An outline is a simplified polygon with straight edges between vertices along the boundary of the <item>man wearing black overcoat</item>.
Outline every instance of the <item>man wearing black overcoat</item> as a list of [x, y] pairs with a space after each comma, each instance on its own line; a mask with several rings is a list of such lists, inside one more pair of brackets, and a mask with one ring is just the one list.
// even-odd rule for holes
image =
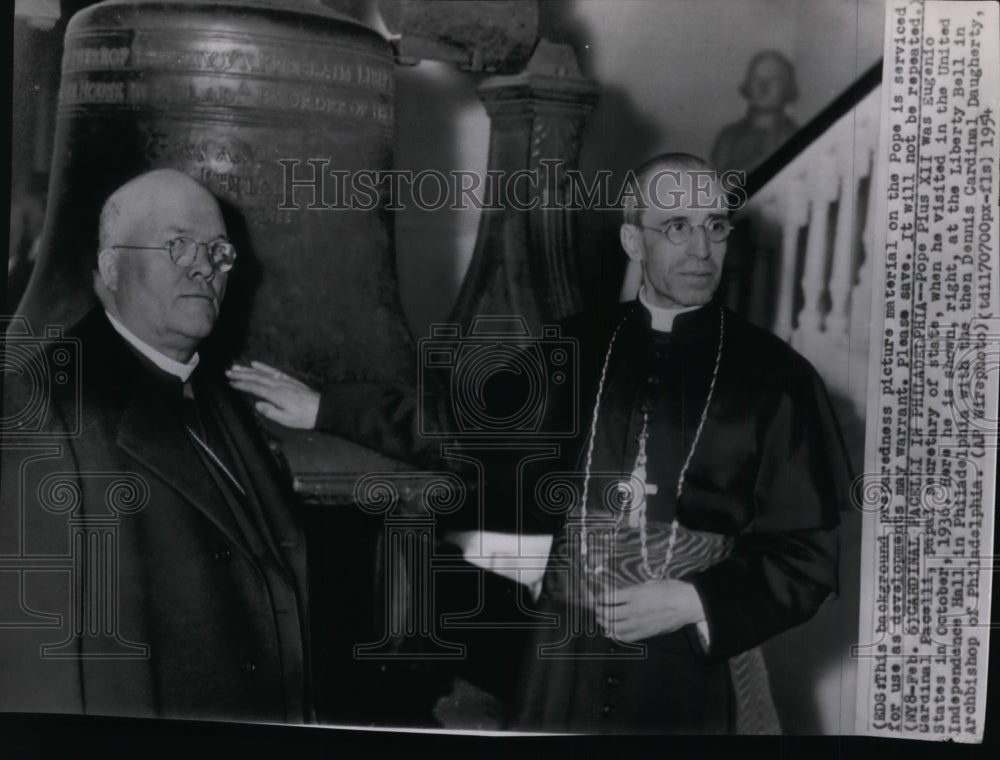
[[157, 170], [137, 177], [113, 193], [102, 210], [94, 286], [100, 304], [38, 358], [53, 368], [41, 421], [19, 431], [16, 418], [39, 395], [31, 376], [7, 376], [4, 465], [0, 518], [0, 711], [302, 723], [311, 720], [305, 541], [294, 516], [294, 497], [250, 412], [197, 352], [214, 327], [236, 257], [214, 197], [200, 185], [175, 170]]

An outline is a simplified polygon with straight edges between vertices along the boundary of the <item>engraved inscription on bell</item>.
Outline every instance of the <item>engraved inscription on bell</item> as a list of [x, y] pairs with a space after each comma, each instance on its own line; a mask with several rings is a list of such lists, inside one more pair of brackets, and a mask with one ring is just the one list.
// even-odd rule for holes
[[391, 215], [378, 187], [372, 192], [373, 203], [354, 209], [315, 203], [332, 171], [350, 174], [391, 169], [394, 131], [393, 63], [388, 43], [373, 31], [316, 3], [205, 2], [177, 4], [111, 0], [77, 13], [67, 30], [59, 104], [52, 198], [42, 243], [42, 259], [20, 310], [38, 323], [74, 321], [92, 301], [89, 272], [96, 252], [98, 210], [110, 191], [133, 176], [154, 167], [175, 166], [203, 183], [224, 202], [228, 228], [241, 257], [231, 280], [219, 336], [235, 354], [267, 361], [320, 383], [334, 379], [412, 380], [413, 345], [398, 300]]

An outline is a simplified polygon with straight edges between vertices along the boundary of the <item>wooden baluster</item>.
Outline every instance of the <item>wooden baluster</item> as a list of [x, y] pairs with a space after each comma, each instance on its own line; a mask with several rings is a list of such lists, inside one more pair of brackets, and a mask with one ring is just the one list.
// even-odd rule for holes
[[884, 223], [884, 218], [877, 218], [878, 190], [874, 161], [874, 147], [869, 149], [869, 180], [867, 193], [866, 214], [861, 240], [861, 262], [857, 276], [857, 282], [852, 290], [851, 307], [850, 341], [852, 361], [860, 366], [858, 371], [853, 373], [849, 381], [849, 395], [861, 415], [865, 412], [867, 395], [867, 381], [865, 368], [867, 367], [871, 317], [872, 260], [875, 254], [873, 250], [876, 227], [878, 223]]
[[783, 216], [784, 199], [775, 187], [759, 192], [759, 200], [755, 197], [747, 215], [739, 220], [749, 228], [750, 235], [744, 236], [740, 242], [752, 252], [752, 267], [744, 285], [750, 291], [741, 295], [741, 303], [745, 304], [743, 313], [751, 322], [765, 327], [771, 325], [775, 316], [775, 293], [778, 287], [780, 261], [776, 261], [781, 252], [782, 226], [780, 222]]
[[847, 340], [846, 353], [842, 353], [840, 364], [847, 370], [840, 387], [850, 400], [862, 419], [866, 405], [869, 332], [871, 295], [870, 268], [877, 196], [874, 184], [874, 160], [879, 130], [880, 89], [875, 89], [856, 108], [853, 141], [855, 147], [854, 166], [857, 177], [854, 185], [856, 194], [860, 195], [862, 180], [868, 179], [866, 196], [854, 198], [855, 226], [863, 224], [861, 235], [853, 237], [850, 283], [851, 288], [848, 310]]
[[833, 256], [829, 287], [831, 303], [831, 308], [826, 321], [826, 334], [840, 345], [847, 345], [849, 341], [850, 315], [850, 298], [854, 275], [856, 254], [855, 235], [859, 183], [868, 172], [869, 153], [865, 147], [856, 145], [852, 139], [853, 134], [848, 133], [835, 149], [839, 157], [838, 166], [851, 168], [851, 172], [841, 177], [840, 193], [833, 249]]
[[786, 209], [782, 229], [780, 284], [778, 292], [778, 303], [773, 332], [787, 341], [791, 336], [793, 329], [792, 315], [799, 234], [801, 227], [806, 224], [808, 217], [808, 199], [806, 193], [806, 184], [801, 177], [788, 180], [785, 187]]
[[803, 307], [799, 315], [797, 328], [792, 336], [792, 344], [800, 348], [815, 348], [816, 341], [819, 337], [822, 323], [821, 300], [826, 285], [825, 278], [828, 260], [828, 221], [830, 205], [836, 198], [840, 184], [836, 164], [836, 157], [832, 150], [827, 150], [812, 165], [810, 175], [811, 203], [804, 269], [801, 284], [803, 295]]
[[[857, 275], [857, 282], [853, 289], [851, 301], [851, 344], [867, 355], [870, 325], [871, 281], [871, 262], [874, 254], [873, 249], [876, 225], [880, 220], [876, 219], [877, 203], [877, 180], [874, 159], [878, 138], [880, 113], [878, 112], [880, 87], [878, 88], [860, 105], [861, 115], [859, 119], [859, 138], [867, 147], [867, 175], [869, 179], [865, 219], [861, 239], [861, 260]], [[859, 397], [862, 401], [861, 407], [863, 409], [865, 396], [863, 390]]]

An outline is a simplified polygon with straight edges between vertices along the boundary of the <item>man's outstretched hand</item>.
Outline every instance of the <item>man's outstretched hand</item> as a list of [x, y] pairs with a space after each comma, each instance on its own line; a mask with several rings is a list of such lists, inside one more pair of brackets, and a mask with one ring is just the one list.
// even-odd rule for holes
[[259, 361], [252, 361], [250, 366], [234, 364], [226, 373], [232, 387], [259, 398], [254, 408], [265, 417], [287, 427], [301, 429], [311, 429], [315, 428], [321, 397], [320, 393], [289, 375]]

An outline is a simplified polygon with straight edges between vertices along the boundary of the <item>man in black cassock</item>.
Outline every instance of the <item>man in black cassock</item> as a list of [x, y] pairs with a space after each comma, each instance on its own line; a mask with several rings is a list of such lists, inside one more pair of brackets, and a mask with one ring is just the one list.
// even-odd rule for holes
[[[538, 631], [525, 658], [512, 728], [548, 731], [686, 733], [774, 733], [780, 730], [758, 644], [810, 618], [837, 586], [838, 510], [847, 503], [850, 475], [841, 436], [823, 383], [809, 363], [783, 342], [715, 302], [730, 228], [725, 194], [707, 164], [691, 155], [669, 154], [650, 160], [635, 172], [637, 192], [626, 205], [620, 240], [628, 256], [641, 264], [644, 282], [638, 299], [609, 311], [570, 319], [562, 328], [580, 343], [579, 409], [567, 394], [550, 405], [554, 418], [579, 419], [580, 439], [560, 445], [564, 459], [525, 467], [521, 492], [553, 503], [526, 505], [553, 512], [559, 487], [568, 485], [578, 497], [555, 538], [537, 607], [558, 624]], [[405, 459], [429, 451], [417, 432], [418, 403], [423, 402], [425, 420], [443, 416], [406, 387], [341, 386], [321, 395], [269, 367], [232, 370], [234, 386], [262, 397], [257, 409], [285, 425], [329, 429]], [[544, 429], [566, 429], [557, 419], [549, 419]]]
[[850, 478], [846, 454], [824, 385], [811, 365], [785, 343], [734, 314], [715, 300], [730, 228], [723, 190], [704, 161], [684, 154], [667, 154], [651, 160], [635, 171], [637, 195], [627, 199], [620, 238], [627, 255], [642, 266], [643, 282], [638, 299], [609, 312], [571, 320], [566, 328], [581, 342], [581, 423], [583, 438], [567, 463], [581, 496], [554, 542], [539, 607], [558, 614], [561, 626], [541, 632], [529, 653], [516, 723], [519, 728], [557, 731], [691, 733], [773, 733], [780, 730], [758, 644], [810, 618], [828, 595], [837, 590], [838, 510], [847, 503]]

